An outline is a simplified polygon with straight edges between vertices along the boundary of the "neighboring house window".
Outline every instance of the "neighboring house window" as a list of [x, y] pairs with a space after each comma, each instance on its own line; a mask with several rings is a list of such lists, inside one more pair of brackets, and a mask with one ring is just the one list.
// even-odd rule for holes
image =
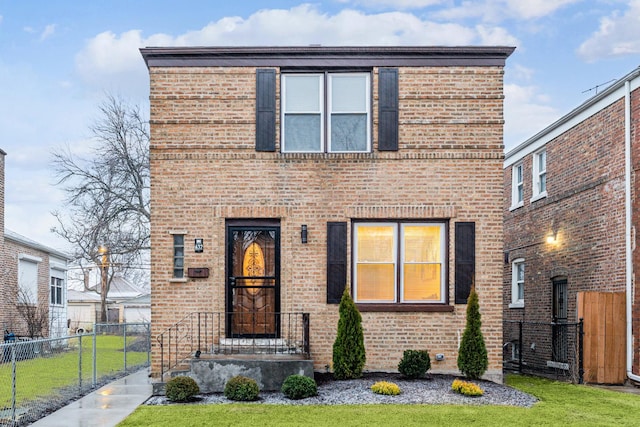
[[525, 264], [524, 259], [515, 259], [512, 264], [512, 303], [510, 304], [510, 308], [519, 308], [524, 307], [524, 290], [525, 268]]
[[64, 279], [57, 277], [51, 277], [50, 282], [50, 303], [53, 305], [63, 305], [63, 299]]
[[512, 169], [512, 202], [511, 209], [514, 209], [523, 206], [524, 200], [523, 170], [523, 165], [522, 163], [514, 165]]
[[519, 341], [515, 340], [511, 342], [511, 360], [516, 361], [520, 360], [520, 345]]
[[184, 234], [173, 234], [173, 278], [184, 278]]
[[546, 150], [538, 152], [534, 154], [533, 159], [533, 198], [536, 199], [546, 197], [547, 193], [546, 178], [546, 171], [547, 157]]
[[356, 223], [354, 227], [354, 287], [355, 301], [361, 303], [444, 303], [446, 299], [446, 267], [445, 263], [447, 243], [444, 223], [378, 222], [374, 223]]
[[43, 261], [41, 258], [25, 254], [20, 254], [18, 258], [19, 259], [18, 272], [18, 281], [19, 289], [18, 302], [24, 304], [31, 304], [36, 305], [38, 302], [38, 263]]
[[282, 74], [281, 108], [282, 112], [282, 144], [284, 152], [369, 152], [371, 143], [370, 129], [371, 125], [370, 100], [370, 73], [319, 73], [315, 74]]

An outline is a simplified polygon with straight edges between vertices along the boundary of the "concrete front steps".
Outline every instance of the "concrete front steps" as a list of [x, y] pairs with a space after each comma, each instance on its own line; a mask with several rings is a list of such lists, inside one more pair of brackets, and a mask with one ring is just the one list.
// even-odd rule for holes
[[[153, 384], [153, 395], [164, 395], [165, 386], [167, 378], [183, 375], [193, 378], [198, 384], [202, 393], [222, 393], [227, 381], [234, 376], [240, 375], [254, 379], [257, 383], [261, 391], [279, 391], [285, 379], [289, 376], [295, 374], [314, 378], [313, 361], [301, 353], [291, 353], [280, 342], [272, 340], [262, 340], [257, 347], [256, 340], [243, 341], [233, 340], [233, 342], [217, 348], [217, 353], [201, 353], [166, 373], [162, 381]], [[251, 354], [243, 353], [243, 350], [252, 350]], [[259, 352], [262, 347], [265, 352]]]

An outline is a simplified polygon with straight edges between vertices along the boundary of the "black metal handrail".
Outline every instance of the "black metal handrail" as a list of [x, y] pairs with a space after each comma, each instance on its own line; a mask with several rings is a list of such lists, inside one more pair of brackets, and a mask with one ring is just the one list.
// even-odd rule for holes
[[[164, 378], [165, 373], [193, 357], [201, 357], [208, 354], [297, 354], [309, 359], [310, 353], [309, 324], [309, 313], [297, 312], [290, 313], [258, 312], [192, 312], [158, 335], [156, 339], [160, 347], [160, 377]], [[237, 329], [242, 328], [236, 333], [227, 336], [227, 331]]]

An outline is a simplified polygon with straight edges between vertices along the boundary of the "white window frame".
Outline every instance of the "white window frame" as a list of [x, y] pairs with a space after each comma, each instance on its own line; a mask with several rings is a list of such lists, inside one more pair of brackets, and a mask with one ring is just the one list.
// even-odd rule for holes
[[[546, 177], [547, 173], [547, 150], [543, 149], [533, 154], [533, 159], [532, 172], [533, 170], [532, 189], [533, 196], [531, 201], [534, 201], [543, 198], [547, 196], [547, 181]], [[540, 164], [540, 159], [544, 157], [544, 169], [541, 169]], [[542, 182], [544, 181], [544, 189], [541, 188]], [[542, 178], [543, 176], [544, 180]]]
[[[53, 275], [50, 278], [50, 285], [49, 290], [50, 288], [49, 302], [51, 306], [65, 306], [65, 282], [64, 278]], [[57, 291], [54, 295], [54, 289], [60, 289], [60, 302], [57, 302], [57, 298], [54, 297], [57, 296]]]
[[[448, 264], [447, 255], [447, 249], [448, 239], [446, 223], [442, 222], [422, 222], [400, 221], [390, 221], [388, 222], [358, 222], [354, 223], [353, 242], [352, 246], [354, 255], [353, 272], [354, 301], [358, 303], [383, 304], [445, 304], [447, 296], [447, 268]], [[394, 231], [393, 238], [393, 256], [395, 272], [394, 277], [394, 300], [389, 300], [383, 301], [379, 300], [371, 301], [357, 299], [357, 286], [358, 282], [357, 278], [358, 254], [358, 232], [360, 227], [366, 227], [368, 226], [393, 226]], [[404, 249], [404, 228], [407, 226], [437, 226], [440, 230], [440, 260], [436, 263], [440, 265], [440, 300], [404, 300], [404, 268], [405, 262]], [[400, 281], [400, 286], [398, 286], [398, 277]]]
[[[281, 131], [282, 151], [286, 153], [362, 153], [371, 152], [371, 124], [372, 120], [371, 109], [371, 74], [367, 72], [327, 72], [323, 73], [282, 73], [281, 78], [281, 111], [280, 115], [281, 123]], [[366, 114], [366, 150], [358, 151], [353, 150], [345, 151], [332, 150], [331, 133], [331, 119], [333, 114], [339, 114], [341, 113]], [[285, 127], [285, 115], [293, 113], [298, 114], [320, 114], [320, 146], [315, 150], [298, 150], [288, 149], [287, 145]], [[365, 78], [365, 109], [361, 111], [352, 111], [344, 112], [332, 110], [333, 77], [338, 75], [343, 76], [360, 76]], [[317, 76], [319, 79], [319, 109], [306, 111], [289, 111], [286, 104], [287, 78], [297, 76], [303, 76], [308, 77]]]
[[[508, 308], [524, 308], [524, 295], [525, 277], [526, 271], [524, 258], [518, 258], [513, 261], [511, 265], [512, 269], [512, 297], [511, 299], [512, 301]], [[519, 281], [518, 274], [518, 269], [521, 265], [524, 270], [523, 275], [523, 279]], [[519, 297], [519, 290], [521, 286], [523, 290], [523, 297], [521, 300]]]
[[524, 167], [522, 161], [512, 167], [512, 201], [510, 211], [518, 208], [524, 206]]

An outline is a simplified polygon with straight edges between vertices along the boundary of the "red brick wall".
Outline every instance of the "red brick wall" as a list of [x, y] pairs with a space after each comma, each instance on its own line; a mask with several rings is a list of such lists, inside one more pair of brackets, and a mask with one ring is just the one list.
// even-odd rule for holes
[[[504, 319], [547, 322], [552, 321], [552, 278], [563, 275], [568, 281], [569, 321], [577, 321], [576, 293], [584, 291], [616, 292], [625, 290], [625, 238], [624, 99], [620, 99], [547, 143], [547, 197], [532, 203], [532, 169], [533, 153], [524, 157], [524, 206], [511, 211], [512, 167], [504, 168], [504, 225], [505, 247], [509, 262], [504, 262]], [[525, 308], [508, 308], [511, 301], [511, 262], [518, 258], [525, 258]], [[634, 128], [638, 126], [640, 92], [633, 92]], [[557, 229], [558, 243], [547, 244], [544, 240], [553, 227]], [[635, 195], [638, 183], [634, 183], [633, 192], [635, 225], [638, 211]], [[634, 130], [634, 160], [638, 162], [637, 132]], [[635, 330], [640, 330], [636, 314], [634, 318]]]
[[[355, 218], [404, 219], [449, 219], [449, 300], [454, 301], [454, 221], [476, 221], [476, 281], [490, 361], [489, 376], [501, 380], [502, 250], [502, 74], [502, 67], [466, 67], [401, 68], [399, 74], [400, 106], [400, 148], [398, 152], [377, 152], [377, 69], [373, 75], [373, 152], [364, 154], [291, 154], [255, 152], [255, 68], [189, 68], [151, 68], [152, 266], [152, 325], [154, 337], [188, 313], [196, 311], [224, 311], [225, 263], [225, 218], [279, 218], [281, 222], [282, 285], [281, 306], [282, 312], [303, 311], [310, 312], [312, 356], [317, 370], [330, 364], [338, 316], [338, 305], [326, 305], [326, 221], [350, 221]], [[456, 305], [453, 312], [363, 313], [368, 370], [396, 370], [404, 349], [429, 349], [432, 357], [443, 352], [446, 361], [432, 363], [434, 372], [456, 372], [457, 345], [465, 325], [465, 305]], [[186, 230], [186, 267], [210, 267], [210, 278], [172, 282], [172, 230]], [[205, 252], [196, 254], [189, 248], [194, 238], [205, 238]], [[308, 224], [309, 243], [300, 244], [300, 224]], [[153, 371], [159, 373], [159, 347], [153, 347]]]

